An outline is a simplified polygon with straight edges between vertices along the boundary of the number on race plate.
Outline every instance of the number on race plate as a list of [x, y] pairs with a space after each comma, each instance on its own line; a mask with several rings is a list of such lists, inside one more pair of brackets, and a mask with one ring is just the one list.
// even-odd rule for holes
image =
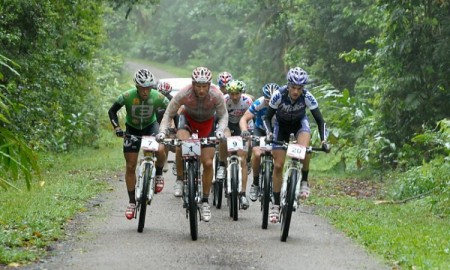
[[228, 152], [236, 151], [241, 150], [243, 150], [243, 142], [242, 137], [238, 136], [232, 136], [227, 138], [227, 146]]
[[181, 146], [182, 154], [183, 157], [196, 157], [200, 156], [201, 152], [201, 144], [200, 140], [196, 139], [191, 139], [189, 140], [183, 141]]
[[287, 155], [292, 158], [300, 159], [304, 159], [306, 154], [306, 147], [298, 145], [299, 144], [289, 144], [288, 147], [287, 151]]
[[266, 144], [265, 139], [266, 137], [264, 136], [262, 137], [260, 137], [260, 149], [263, 151], [271, 151], [272, 149], [272, 148], [271, 144]]
[[159, 143], [156, 140], [154, 136], [143, 136], [141, 142], [141, 149], [145, 151], [157, 151], [159, 147]]

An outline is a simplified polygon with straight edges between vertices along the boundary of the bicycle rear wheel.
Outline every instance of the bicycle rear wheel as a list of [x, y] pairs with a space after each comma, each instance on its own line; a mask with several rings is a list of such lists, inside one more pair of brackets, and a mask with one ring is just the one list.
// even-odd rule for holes
[[198, 216], [197, 218], [198, 211], [198, 207], [196, 199], [196, 188], [197, 186], [195, 182], [196, 174], [195, 162], [193, 161], [189, 161], [188, 165], [188, 177], [187, 182], [189, 195], [188, 193], [188, 210], [190, 226], [191, 237], [193, 241], [197, 240], [198, 234]]
[[297, 181], [298, 181], [297, 176], [297, 172], [296, 170], [292, 170], [288, 179], [286, 191], [285, 203], [282, 207], [281, 214], [281, 241], [285, 242], [287, 238], [289, 233], [290, 225], [293, 209], [295, 198], [295, 192]]
[[270, 202], [271, 195], [270, 184], [272, 180], [271, 178], [272, 178], [270, 167], [270, 162], [265, 162], [263, 166], [262, 167], [262, 181], [261, 185], [263, 194], [261, 199], [262, 215], [262, 229], [267, 229], [268, 225], [269, 204]]
[[239, 202], [238, 193], [238, 186], [239, 188], [238, 181], [238, 164], [236, 163], [232, 163], [231, 166], [231, 192], [230, 215], [233, 219], [234, 221], [238, 220], [238, 206]]
[[145, 166], [144, 170], [143, 179], [142, 178], [143, 183], [138, 206], [138, 215], [139, 213], [138, 227], [137, 231], [142, 233], [145, 223], [147, 206], [149, 186], [150, 186], [151, 174], [152, 169], [151, 164], [146, 163]]

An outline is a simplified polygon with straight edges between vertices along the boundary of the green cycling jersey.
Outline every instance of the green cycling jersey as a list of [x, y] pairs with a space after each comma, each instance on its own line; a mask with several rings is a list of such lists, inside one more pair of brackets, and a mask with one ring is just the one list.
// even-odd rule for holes
[[120, 107], [125, 106], [126, 110], [126, 116], [125, 123], [130, 126], [137, 129], [143, 129], [153, 123], [157, 120], [156, 112], [160, 109], [165, 109], [170, 101], [167, 98], [155, 89], [151, 89], [148, 97], [146, 100], [142, 100], [138, 93], [137, 88], [133, 88], [121, 94], [116, 101], [116, 104], [120, 105]]

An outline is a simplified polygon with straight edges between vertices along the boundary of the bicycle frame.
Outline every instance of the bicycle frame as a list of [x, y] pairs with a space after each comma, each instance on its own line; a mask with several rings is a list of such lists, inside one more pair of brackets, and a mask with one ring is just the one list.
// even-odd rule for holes
[[[296, 199], [299, 195], [300, 191], [300, 185], [302, 174], [301, 175], [301, 170], [303, 166], [300, 160], [295, 158], [291, 158], [290, 160], [289, 158], [286, 168], [286, 170], [283, 175], [283, 180], [280, 194], [281, 198], [285, 198], [287, 190], [288, 181], [290, 180], [289, 176], [292, 176], [295, 171], [297, 178], [295, 191], [295, 195]], [[285, 200], [281, 200], [281, 204], [280, 207], [283, 207], [283, 203], [286, 204]], [[298, 205], [294, 204], [294, 212], [295, 210], [297, 206]]]
[[[141, 196], [141, 192], [143, 183], [143, 179], [147, 165], [148, 163], [150, 170], [151, 168], [151, 179], [153, 179], [154, 180], [156, 172], [155, 164], [156, 160], [155, 152], [149, 151], [144, 151], [146, 150], [142, 151], [143, 155], [139, 163], [137, 178], [136, 185], [136, 200], [140, 200]], [[147, 199], [150, 203], [153, 198], [154, 194], [154, 184], [153, 186], [151, 182], [150, 184], [150, 188], [147, 194]]]

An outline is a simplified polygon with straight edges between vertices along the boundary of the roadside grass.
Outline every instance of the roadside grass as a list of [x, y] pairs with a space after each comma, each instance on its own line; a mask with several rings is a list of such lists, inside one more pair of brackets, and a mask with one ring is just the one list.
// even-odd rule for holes
[[23, 184], [22, 190], [18, 191], [13, 189], [6, 191], [0, 191], [0, 202], [1, 206], [0, 219], [0, 265], [17, 266], [38, 260], [47, 255], [55, 241], [64, 240], [66, 236], [64, 228], [77, 214], [86, 211], [89, 206], [89, 201], [94, 199], [99, 193], [107, 191], [109, 185], [106, 179], [116, 172], [123, 169], [123, 159], [121, 149], [121, 141], [103, 140], [102, 145], [97, 149], [86, 148], [77, 150], [68, 154], [41, 154], [40, 156], [43, 172], [42, 182], [34, 182], [29, 192]]
[[392, 203], [389, 193], [391, 187], [387, 184], [394, 181], [387, 178], [380, 182], [379, 176], [374, 176], [371, 180], [366, 173], [361, 181], [361, 175], [351, 175], [347, 173], [312, 171], [313, 195], [307, 203], [315, 209], [315, 213], [325, 217], [337, 228], [363, 246], [371, 253], [381, 258], [394, 269], [450, 269], [450, 217], [438, 217], [431, 212], [431, 204], [428, 197], [420, 198], [403, 203]]

